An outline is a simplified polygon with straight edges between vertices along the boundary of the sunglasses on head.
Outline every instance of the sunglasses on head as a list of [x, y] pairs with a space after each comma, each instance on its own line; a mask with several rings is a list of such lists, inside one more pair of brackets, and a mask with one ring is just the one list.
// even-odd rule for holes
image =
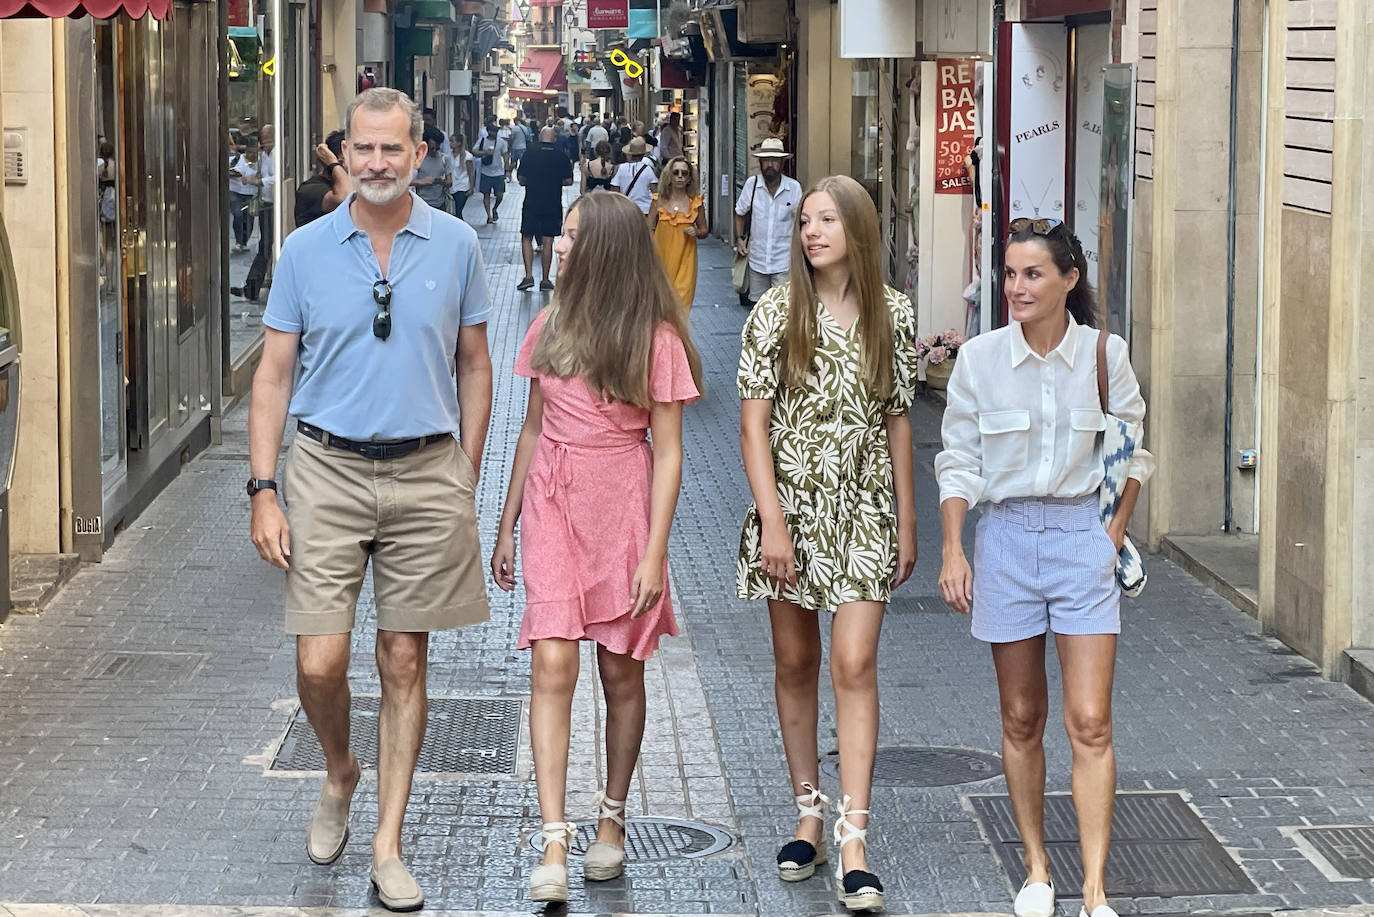
[[374, 336], [383, 341], [388, 339], [392, 329], [390, 307], [392, 296], [392, 286], [384, 279], [374, 282], [372, 289], [372, 295], [379, 310], [372, 323], [372, 329]]
[[1053, 218], [1032, 219], [1028, 218], [1018, 218], [1010, 222], [1009, 231], [1014, 234], [1023, 232], [1028, 229], [1038, 235], [1048, 235], [1063, 225], [1063, 221]]

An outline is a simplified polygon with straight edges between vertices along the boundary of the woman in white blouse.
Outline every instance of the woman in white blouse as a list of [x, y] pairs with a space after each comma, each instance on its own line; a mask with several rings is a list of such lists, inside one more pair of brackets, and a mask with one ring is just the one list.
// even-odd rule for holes
[[[1017, 917], [1050, 917], [1056, 911], [1049, 859], [1043, 842], [1044, 732], [1049, 707], [1045, 667], [1046, 633], [1053, 629], [1062, 672], [1064, 718], [1073, 753], [1073, 795], [1079, 823], [1084, 877], [1082, 917], [1115, 917], [1103, 887], [1115, 787], [1111, 705], [1120, 598], [1114, 564], [1142, 482], [1153, 472], [1152, 456], [1136, 450], [1118, 512], [1108, 529], [1099, 520], [1097, 492], [1104, 475], [1100, 436], [1105, 427], [1096, 384], [1097, 315], [1080, 243], [1058, 220], [1013, 220], [1007, 246], [1004, 286], [1012, 323], [976, 338], [961, 348], [948, 388], [942, 450], [936, 461], [943, 529], [942, 596], [953, 609], [971, 614], [973, 635], [990, 643], [999, 686], [1005, 771], [1017, 825], [1024, 842], [1028, 879], [1014, 900]], [[1130, 423], [1142, 423], [1146, 411], [1123, 338], [1109, 336], [1106, 349], [1109, 411]], [[961, 537], [969, 508], [986, 503], [977, 525], [973, 568], [965, 555]]]

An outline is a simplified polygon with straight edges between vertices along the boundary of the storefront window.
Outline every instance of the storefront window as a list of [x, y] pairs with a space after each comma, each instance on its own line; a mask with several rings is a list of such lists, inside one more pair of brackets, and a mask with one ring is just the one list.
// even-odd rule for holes
[[228, 252], [230, 292], [227, 324], [230, 365], [237, 364], [260, 338], [272, 256], [274, 227], [273, 210], [276, 188], [276, 127], [274, 121], [274, 85], [277, 63], [273, 55], [274, 3], [240, 0], [229, 4], [229, 86], [225, 154], [228, 160], [228, 189], [229, 195]]
[[863, 185], [873, 199], [875, 206], [881, 206], [879, 193], [881, 145], [880, 140], [881, 120], [879, 102], [880, 76], [880, 60], [854, 60], [852, 73], [851, 138], [851, 175]]
[[95, 165], [98, 192], [99, 248], [98, 290], [99, 310], [99, 357], [101, 388], [101, 448], [102, 466], [107, 473], [117, 466], [124, 454], [124, 382], [128, 369], [125, 364], [124, 330], [126, 326], [123, 301], [124, 270], [121, 258], [121, 240], [123, 189], [118, 148], [120, 136], [118, 71], [116, 65], [116, 35], [111, 21], [97, 21], [95, 25], [97, 159]]

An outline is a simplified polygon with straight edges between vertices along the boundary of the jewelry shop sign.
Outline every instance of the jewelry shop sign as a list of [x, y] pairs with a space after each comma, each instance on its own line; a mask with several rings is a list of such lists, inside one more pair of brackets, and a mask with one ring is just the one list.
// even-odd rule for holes
[[587, 0], [587, 29], [627, 29], [629, 25], [629, 0]]
[[965, 160], [973, 148], [975, 137], [975, 60], [949, 58], [937, 60], [937, 105], [935, 177], [935, 192], [941, 194], [972, 194], [971, 183], [965, 168]]

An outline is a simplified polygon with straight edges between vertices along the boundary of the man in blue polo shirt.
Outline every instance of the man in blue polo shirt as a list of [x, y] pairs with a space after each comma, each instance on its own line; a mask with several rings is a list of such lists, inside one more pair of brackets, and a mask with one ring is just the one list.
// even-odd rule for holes
[[[266, 333], [262, 362], [254, 377], [250, 422], [252, 539], [262, 558], [285, 570], [286, 631], [297, 636], [298, 691], [327, 760], [327, 775], [307, 832], [307, 854], [316, 864], [336, 861], [347, 843], [350, 802], [361, 772], [349, 748], [350, 697], [347, 674], [356, 603], [370, 559], [377, 612], [376, 656], [382, 686], [378, 762], [378, 815], [371, 878], [384, 907], [408, 911], [423, 906], [423, 893], [400, 858], [402, 823], [425, 726], [428, 633], [487, 620], [488, 610], [475, 507], [475, 485], [491, 412], [492, 372], [486, 337], [488, 297], [476, 235], [466, 223], [425, 204], [409, 188], [425, 152], [420, 111], [405, 94], [376, 87], [360, 94], [348, 108], [344, 152], [355, 193], [330, 214], [292, 233], [282, 249], [264, 318]], [[274, 477], [288, 409], [299, 420], [283, 479], [287, 516], [278, 505]]]

